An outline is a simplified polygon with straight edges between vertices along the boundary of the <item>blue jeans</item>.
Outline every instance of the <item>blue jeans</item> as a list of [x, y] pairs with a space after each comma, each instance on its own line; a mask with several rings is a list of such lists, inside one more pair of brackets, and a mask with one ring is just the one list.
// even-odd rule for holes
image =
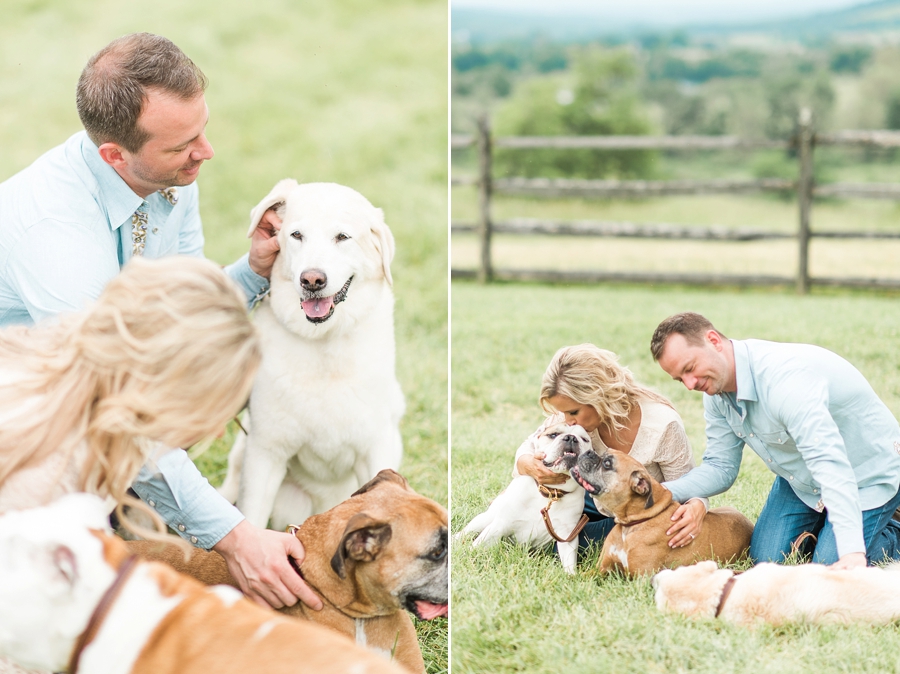
[[[809, 532], [817, 536], [812, 557], [813, 563], [830, 564], [838, 561], [838, 554], [832, 526], [825, 512], [820, 513], [808, 507], [798, 498], [784, 478], [776, 477], [769, 495], [755, 526], [751, 541], [750, 556], [755, 563], [766, 561], [782, 562], [791, 552], [791, 545], [802, 533]], [[900, 524], [890, 519], [900, 504], [900, 491], [883, 506], [863, 511], [863, 530], [866, 547], [866, 555], [869, 565], [889, 559], [900, 560]]]

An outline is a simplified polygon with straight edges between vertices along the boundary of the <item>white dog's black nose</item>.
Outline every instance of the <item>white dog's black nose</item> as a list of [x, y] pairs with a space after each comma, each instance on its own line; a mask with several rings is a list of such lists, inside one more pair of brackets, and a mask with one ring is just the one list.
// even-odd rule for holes
[[568, 434], [563, 437], [563, 443], [564, 451], [575, 451], [578, 446], [578, 441], [576, 436]]
[[301, 273], [300, 278], [300, 282], [303, 289], [308, 291], [315, 292], [320, 290], [327, 285], [327, 276], [323, 271], [316, 269], [310, 269]]

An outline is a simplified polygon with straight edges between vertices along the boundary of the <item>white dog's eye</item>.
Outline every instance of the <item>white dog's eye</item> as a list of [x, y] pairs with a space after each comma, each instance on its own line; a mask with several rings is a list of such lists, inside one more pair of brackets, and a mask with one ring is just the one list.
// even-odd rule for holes
[[302, 241], [303, 239], [303, 235], [298, 231], [294, 231], [289, 235], [293, 238], [297, 240]]
[[340, 233], [335, 237], [335, 241], [338, 242], [348, 240], [352, 237], [344, 233]]
[[560, 435], [559, 433], [552, 433], [548, 435], [549, 438], [554, 439]]

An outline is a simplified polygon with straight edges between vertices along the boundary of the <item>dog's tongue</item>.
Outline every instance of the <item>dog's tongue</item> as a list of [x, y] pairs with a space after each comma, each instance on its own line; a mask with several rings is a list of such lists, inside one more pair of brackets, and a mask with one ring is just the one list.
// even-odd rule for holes
[[303, 301], [302, 304], [303, 309], [306, 315], [311, 318], [320, 318], [326, 316], [331, 310], [333, 306], [333, 297], [327, 297], [323, 298], [316, 298]]
[[415, 603], [418, 615], [425, 620], [429, 620], [441, 616], [446, 616], [448, 613], [448, 604], [435, 604], [421, 600], [417, 600]]

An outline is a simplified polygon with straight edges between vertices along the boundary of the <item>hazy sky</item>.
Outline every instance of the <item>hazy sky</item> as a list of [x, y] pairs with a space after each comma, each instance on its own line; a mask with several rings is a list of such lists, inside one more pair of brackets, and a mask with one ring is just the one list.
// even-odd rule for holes
[[746, 1], [724, 0], [450, 0], [452, 8], [476, 8], [526, 11], [530, 13], [546, 13], [550, 14], [573, 13], [591, 14], [622, 22], [676, 25], [682, 23], [714, 23], [772, 19], [801, 16], [869, 3], [858, 0], [754, 0]]

